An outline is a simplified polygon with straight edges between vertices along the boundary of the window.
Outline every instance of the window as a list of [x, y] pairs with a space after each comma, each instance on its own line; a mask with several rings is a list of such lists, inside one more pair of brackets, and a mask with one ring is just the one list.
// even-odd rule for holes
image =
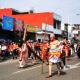
[[55, 30], [56, 28], [56, 20], [54, 20], [54, 25], [53, 23]]

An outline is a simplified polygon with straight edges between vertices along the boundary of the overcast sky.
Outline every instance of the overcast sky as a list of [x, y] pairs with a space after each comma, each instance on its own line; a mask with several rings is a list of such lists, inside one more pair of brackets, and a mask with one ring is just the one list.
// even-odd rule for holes
[[76, 24], [74, 23], [76, 23], [80, 24], [80, 0], [0, 0], [0, 8], [12, 8], [22, 11], [27, 11], [31, 9], [33, 9], [35, 13], [36, 12], [45, 12], [49, 11], [50, 12], [54, 12], [62, 16], [62, 22], [67, 22]]

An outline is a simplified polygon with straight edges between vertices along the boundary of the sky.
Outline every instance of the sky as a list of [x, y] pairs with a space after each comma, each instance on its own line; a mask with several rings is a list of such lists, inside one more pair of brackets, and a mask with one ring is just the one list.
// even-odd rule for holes
[[58, 14], [62, 17], [62, 22], [65, 23], [76, 24], [80, 24], [80, 0], [0, 0], [0, 8], [13, 8], [20, 11], [28, 11], [32, 9], [35, 11], [33, 12], [54, 12]]

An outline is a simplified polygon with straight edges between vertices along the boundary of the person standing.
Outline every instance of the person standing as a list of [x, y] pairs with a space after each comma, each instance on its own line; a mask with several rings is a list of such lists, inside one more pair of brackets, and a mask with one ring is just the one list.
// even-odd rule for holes
[[66, 64], [66, 59], [65, 46], [66, 44], [65, 43], [61, 43], [60, 49], [61, 53], [61, 56], [60, 57], [62, 61], [63, 65], [62, 67], [62, 64], [60, 64], [62, 69], [65, 68]]
[[47, 57], [48, 53], [48, 49], [47, 51], [48, 47], [48, 45], [46, 41], [43, 41], [40, 47], [41, 48], [41, 52], [42, 58], [43, 60], [47, 60], [48, 63]]

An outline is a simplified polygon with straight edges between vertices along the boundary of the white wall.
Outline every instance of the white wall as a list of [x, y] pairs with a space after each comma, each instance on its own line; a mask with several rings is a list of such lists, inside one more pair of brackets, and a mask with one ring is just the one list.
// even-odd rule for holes
[[64, 30], [64, 23], [61, 23], [61, 30]]
[[41, 41], [44, 40], [49, 40], [49, 39], [48, 35], [44, 36], [43, 34], [36, 34], [36, 40], [41, 39]]

